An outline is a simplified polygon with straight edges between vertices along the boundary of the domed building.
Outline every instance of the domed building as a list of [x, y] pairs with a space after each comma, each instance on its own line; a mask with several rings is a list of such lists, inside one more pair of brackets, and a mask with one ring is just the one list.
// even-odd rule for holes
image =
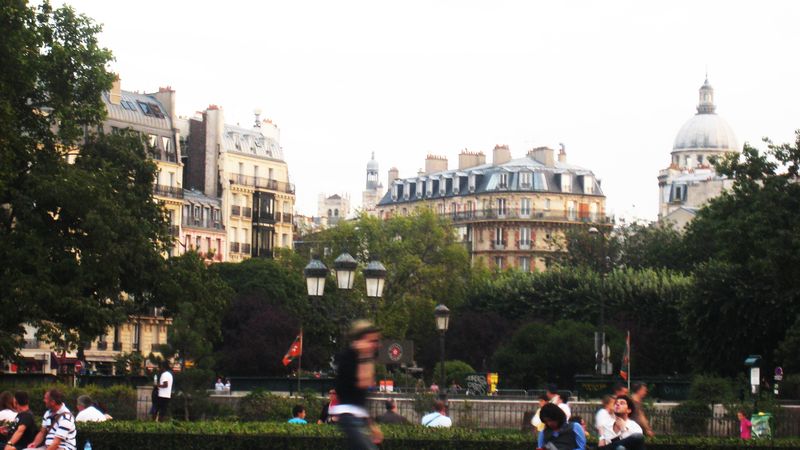
[[365, 189], [362, 193], [362, 211], [372, 215], [376, 215], [376, 206], [383, 195], [383, 186], [379, 179], [379, 164], [375, 159], [375, 155], [373, 151], [371, 158], [366, 167], [366, 184]]
[[681, 127], [676, 136], [671, 154], [671, 163], [669, 167], [660, 171], [658, 178], [659, 188], [659, 220], [671, 223], [676, 229], [683, 229], [694, 217], [698, 209], [706, 202], [731, 186], [732, 181], [717, 174], [711, 164], [711, 160], [729, 153], [739, 151], [738, 141], [731, 127], [721, 116], [717, 115], [713, 89], [707, 78], [699, 90], [699, 101], [696, 114]]

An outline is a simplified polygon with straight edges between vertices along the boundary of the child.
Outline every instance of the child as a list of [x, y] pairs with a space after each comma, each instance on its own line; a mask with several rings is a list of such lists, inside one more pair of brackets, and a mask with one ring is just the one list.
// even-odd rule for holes
[[739, 419], [740, 429], [740, 438], [744, 440], [751, 440], [751, 429], [752, 425], [751, 421], [747, 419], [744, 410], [739, 410], [737, 413], [737, 418]]

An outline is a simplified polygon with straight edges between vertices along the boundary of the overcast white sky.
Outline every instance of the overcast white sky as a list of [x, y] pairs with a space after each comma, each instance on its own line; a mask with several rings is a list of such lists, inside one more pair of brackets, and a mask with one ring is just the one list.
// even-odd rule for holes
[[116, 54], [112, 69], [121, 74], [123, 89], [150, 92], [168, 84], [177, 90], [179, 115], [189, 115], [214, 103], [223, 106], [228, 123], [252, 124], [252, 109], [259, 108], [281, 128], [283, 149], [297, 190], [297, 211], [315, 215], [318, 193], [350, 193], [355, 206], [360, 204], [367, 159], [374, 150], [384, 184], [389, 166], [399, 167], [401, 176], [414, 176], [428, 153], [446, 155], [454, 167], [460, 149], [483, 150], [490, 159], [494, 144], [508, 144], [516, 158], [534, 146], [566, 144], [569, 162], [592, 169], [603, 182], [610, 212], [654, 220], [657, 213], [657, 173], [668, 164], [673, 140], [680, 126], [693, 115], [706, 68], [715, 91], [717, 112], [731, 124], [740, 142], [759, 143], [764, 135], [781, 142], [791, 140], [800, 123], [800, 64], [798, 60], [800, 1], [676, 1], [664, 2], [622, 1], [350, 1], [140, 1], [75, 0], [67, 2], [104, 25], [101, 42]]

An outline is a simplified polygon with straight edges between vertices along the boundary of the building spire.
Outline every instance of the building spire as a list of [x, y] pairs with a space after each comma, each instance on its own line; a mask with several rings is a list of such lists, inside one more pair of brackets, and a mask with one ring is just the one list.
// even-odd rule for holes
[[699, 102], [697, 108], [698, 114], [714, 114], [716, 107], [714, 103], [714, 90], [708, 81], [707, 72], [706, 73], [706, 77], [704, 83], [699, 90]]

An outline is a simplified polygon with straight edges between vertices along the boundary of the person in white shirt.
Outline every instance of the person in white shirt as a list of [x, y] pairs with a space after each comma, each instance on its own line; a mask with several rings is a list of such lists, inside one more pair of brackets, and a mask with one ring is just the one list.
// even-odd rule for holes
[[434, 411], [422, 417], [421, 424], [426, 427], [444, 427], [448, 428], [452, 426], [452, 421], [446, 414], [446, 408], [445, 403], [441, 400], [434, 401]]
[[615, 403], [615, 423], [613, 429], [617, 436], [611, 439], [611, 444], [599, 447], [600, 450], [644, 450], [644, 436], [642, 428], [635, 422], [629, 418], [635, 412], [635, 406], [632, 400], [627, 396], [618, 396]]
[[103, 422], [112, 418], [110, 416], [104, 413], [94, 406], [94, 403], [90, 397], [86, 395], [80, 395], [77, 400], [77, 407], [78, 413], [75, 418], [75, 422]]
[[231, 390], [231, 383], [229, 378], [226, 378], [224, 383], [223, 388], [226, 393], [230, 394]]
[[173, 384], [173, 376], [170, 370], [170, 363], [166, 360], [162, 362], [162, 371], [159, 376], [157, 385], [158, 391], [155, 419], [157, 421], [164, 421], [169, 415], [169, 405], [171, 397]]
[[3, 408], [0, 411], [0, 423], [13, 423], [17, 415], [17, 412], [14, 407], [14, 396], [10, 391], [5, 391], [0, 394], [0, 408]]
[[215, 389], [216, 393], [220, 393], [223, 391], [224, 391], [225, 386], [223, 382], [222, 377], [218, 377], [215, 384]]
[[563, 400], [561, 396], [557, 393], [557, 385], [551, 384], [547, 386], [546, 396], [548, 397], [550, 403], [557, 405], [564, 412], [566, 416], [566, 420], [568, 421], [571, 415], [571, 409], [567, 402]]
[[602, 407], [597, 412], [595, 416], [595, 427], [597, 431], [599, 440], [598, 445], [601, 446], [609, 444], [613, 438], [617, 436], [613, 429], [615, 422], [614, 410], [615, 408], [615, 398], [610, 395], [605, 395], [602, 400]]

